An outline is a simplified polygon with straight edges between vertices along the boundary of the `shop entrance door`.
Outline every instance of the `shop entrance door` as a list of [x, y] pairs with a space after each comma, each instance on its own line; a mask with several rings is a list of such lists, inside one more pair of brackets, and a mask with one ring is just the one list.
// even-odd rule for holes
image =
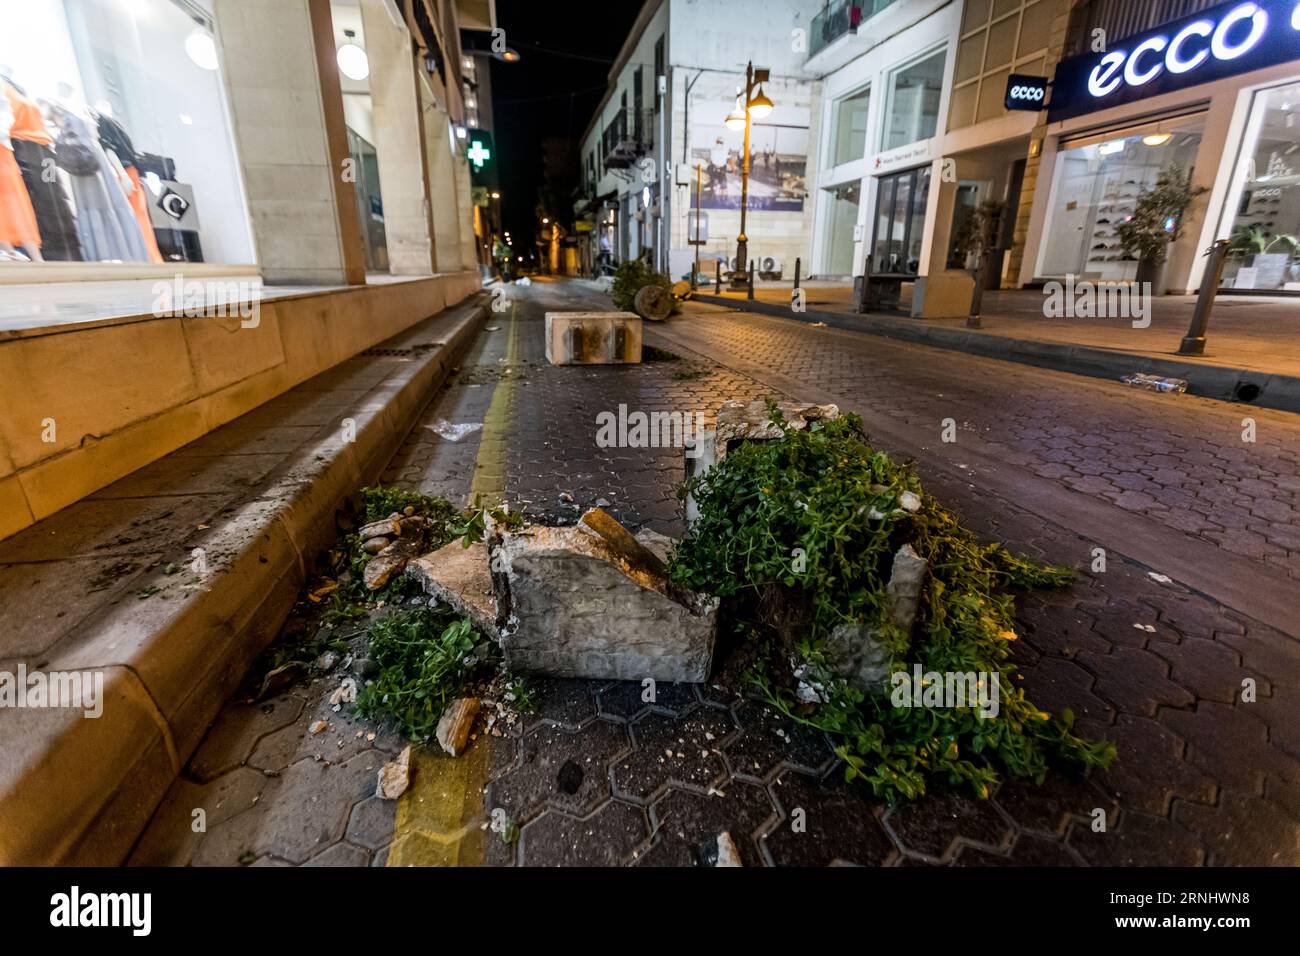
[[919, 270], [924, 221], [931, 169], [927, 166], [879, 178], [875, 209], [874, 232], [872, 242], [872, 273], [916, 276]]

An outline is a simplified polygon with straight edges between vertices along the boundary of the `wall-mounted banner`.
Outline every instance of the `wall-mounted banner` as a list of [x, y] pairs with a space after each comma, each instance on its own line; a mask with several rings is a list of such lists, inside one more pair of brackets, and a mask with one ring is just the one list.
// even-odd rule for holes
[[1049, 119], [1054, 121], [1143, 99], [1300, 58], [1300, 0], [1235, 0], [1111, 44], [1105, 52], [1092, 52], [1064, 60], [1056, 68]]
[[1004, 101], [1004, 107], [1009, 110], [1040, 111], [1047, 108], [1048, 90], [1048, 79], [1044, 77], [1018, 74], [1012, 74], [1008, 77]]

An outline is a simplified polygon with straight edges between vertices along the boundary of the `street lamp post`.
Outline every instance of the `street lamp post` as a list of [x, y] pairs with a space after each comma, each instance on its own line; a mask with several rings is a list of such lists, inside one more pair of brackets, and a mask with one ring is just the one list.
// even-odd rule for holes
[[740, 211], [740, 226], [737, 241], [737, 268], [733, 270], [731, 284], [733, 289], [744, 289], [753, 281], [748, 271], [748, 257], [746, 223], [752, 118], [762, 119], [772, 112], [773, 104], [763, 91], [761, 84], [769, 80], [770, 70], [763, 68], [755, 70], [751, 60], [746, 66], [746, 81], [743, 96], [743, 106], [732, 112], [724, 121], [729, 130], [744, 130], [742, 161], [742, 185]]

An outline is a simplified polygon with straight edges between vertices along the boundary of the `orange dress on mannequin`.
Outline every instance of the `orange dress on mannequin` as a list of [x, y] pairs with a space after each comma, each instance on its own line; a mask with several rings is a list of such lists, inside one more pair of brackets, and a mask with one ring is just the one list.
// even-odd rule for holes
[[0, 96], [0, 155], [0, 241], [15, 246], [39, 249], [41, 244], [39, 228], [26, 186], [15, 158], [9, 134], [15, 117], [7, 97]]

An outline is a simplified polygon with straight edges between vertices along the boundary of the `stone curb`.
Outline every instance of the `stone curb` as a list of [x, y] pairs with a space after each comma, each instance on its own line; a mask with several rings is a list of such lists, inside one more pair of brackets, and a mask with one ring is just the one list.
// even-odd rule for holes
[[896, 319], [882, 316], [813, 311], [794, 313], [787, 307], [757, 300], [740, 302], [729, 298], [697, 293], [690, 300], [724, 306], [739, 312], [747, 311], [809, 323], [824, 322], [829, 327], [867, 333], [997, 359], [1116, 381], [1123, 376], [1135, 372], [1187, 380], [1189, 393], [1222, 401], [1237, 401], [1236, 392], [1243, 384], [1259, 387], [1258, 397], [1246, 404], [1290, 412], [1300, 412], [1300, 377], [1268, 373], [1227, 366], [1160, 358], [1117, 350], [1023, 339], [932, 325], [921, 319]]
[[[91, 720], [68, 708], [11, 711], [5, 734], [20, 734], [19, 758], [0, 768], [0, 863], [7, 865], [118, 865], [124, 861], [152, 813], [257, 655], [270, 643], [294, 603], [316, 555], [335, 539], [335, 509], [357, 488], [376, 479], [434, 393], [486, 322], [485, 300], [481, 293], [433, 318], [453, 317], [453, 324], [432, 333], [420, 324], [379, 346], [409, 345], [417, 336], [433, 349], [412, 348], [412, 360], [358, 398], [345, 414], [356, 420], [355, 442], [344, 443], [339, 429], [298, 449], [263, 484], [211, 529], [196, 532], [183, 548], [204, 547], [210, 571], [200, 586], [185, 586], [159, 568], [139, 583], [159, 588], [159, 600], [108, 609], [79, 630], [90, 636], [53, 649], [41, 670], [99, 670], [105, 672], [103, 715]], [[287, 393], [319, 391], [311, 379]]]

